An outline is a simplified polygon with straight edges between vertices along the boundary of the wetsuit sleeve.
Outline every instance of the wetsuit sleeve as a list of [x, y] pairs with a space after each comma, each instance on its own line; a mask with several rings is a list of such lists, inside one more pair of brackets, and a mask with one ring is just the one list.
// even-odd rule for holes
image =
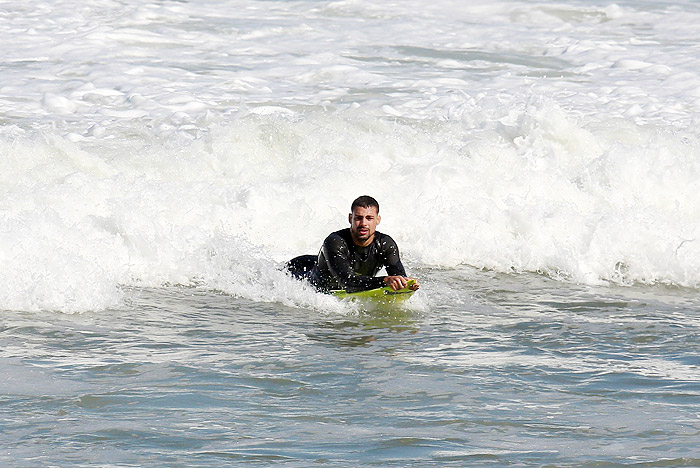
[[380, 243], [382, 252], [385, 259], [385, 265], [388, 276], [406, 276], [405, 269], [400, 260], [399, 250], [397, 245], [393, 239], [389, 236], [385, 235]]
[[377, 288], [384, 286], [383, 277], [376, 277], [356, 274], [349, 259], [350, 255], [347, 244], [340, 236], [329, 236], [325, 241], [322, 248], [326, 263], [330, 272], [344, 289], [349, 292], [353, 292]]

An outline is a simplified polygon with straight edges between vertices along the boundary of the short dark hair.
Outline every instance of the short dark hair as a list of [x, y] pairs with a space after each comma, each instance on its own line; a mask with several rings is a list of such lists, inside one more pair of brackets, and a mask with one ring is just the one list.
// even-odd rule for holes
[[377, 201], [372, 197], [367, 195], [363, 195], [354, 200], [351, 206], [351, 212], [354, 212], [355, 207], [361, 207], [366, 208], [375, 207], [379, 214], [379, 205]]

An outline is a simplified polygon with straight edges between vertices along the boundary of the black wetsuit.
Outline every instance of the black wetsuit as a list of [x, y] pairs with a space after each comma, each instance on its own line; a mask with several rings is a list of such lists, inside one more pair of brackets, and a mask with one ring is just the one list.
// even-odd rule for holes
[[358, 246], [353, 242], [349, 227], [331, 234], [326, 238], [317, 257], [309, 256], [302, 256], [294, 259], [286, 265], [289, 270], [295, 277], [306, 278], [319, 290], [324, 291], [342, 289], [353, 292], [377, 288], [384, 286], [384, 277], [374, 277], [384, 266], [389, 276], [406, 276], [405, 270], [400, 260], [398, 247], [391, 237], [376, 231], [372, 243], [366, 247]]

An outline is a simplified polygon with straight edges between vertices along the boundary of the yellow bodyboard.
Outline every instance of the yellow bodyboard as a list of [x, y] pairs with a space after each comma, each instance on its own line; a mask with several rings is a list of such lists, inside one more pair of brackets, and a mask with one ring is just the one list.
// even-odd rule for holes
[[384, 304], [399, 303], [406, 301], [415, 292], [409, 288], [416, 282], [412, 279], [409, 279], [406, 287], [399, 290], [394, 290], [389, 287], [384, 287], [362, 291], [349, 293], [344, 290], [335, 290], [331, 291], [331, 294], [343, 300], [355, 300], [370, 301]]

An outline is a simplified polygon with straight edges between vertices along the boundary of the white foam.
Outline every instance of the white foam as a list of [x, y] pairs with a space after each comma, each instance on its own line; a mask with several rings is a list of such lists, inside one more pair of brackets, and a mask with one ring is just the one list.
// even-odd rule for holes
[[501, 271], [539, 271], [584, 282], [664, 282], [696, 287], [700, 284], [700, 200], [694, 187], [700, 171], [697, 163], [700, 77], [695, 67], [699, 14], [690, 3], [594, 6], [475, 2], [466, 7], [448, 1], [408, 2], [400, 9], [362, 0], [350, 2], [239, 3], [151, 4], [97, 0], [88, 4], [39, 2], [31, 13], [20, 6], [6, 9], [0, 30], [7, 56], [0, 77], [0, 161], [0, 277], [0, 305], [14, 309], [93, 310], [118, 305], [123, 285], [197, 284], [260, 300], [264, 297], [314, 306], [315, 295], [289, 293], [297, 286], [277, 271], [281, 262], [297, 254], [315, 253], [326, 234], [346, 225], [347, 204], [360, 193], [371, 193], [382, 202], [382, 229], [396, 238], [409, 265], [448, 267], [464, 264]]

